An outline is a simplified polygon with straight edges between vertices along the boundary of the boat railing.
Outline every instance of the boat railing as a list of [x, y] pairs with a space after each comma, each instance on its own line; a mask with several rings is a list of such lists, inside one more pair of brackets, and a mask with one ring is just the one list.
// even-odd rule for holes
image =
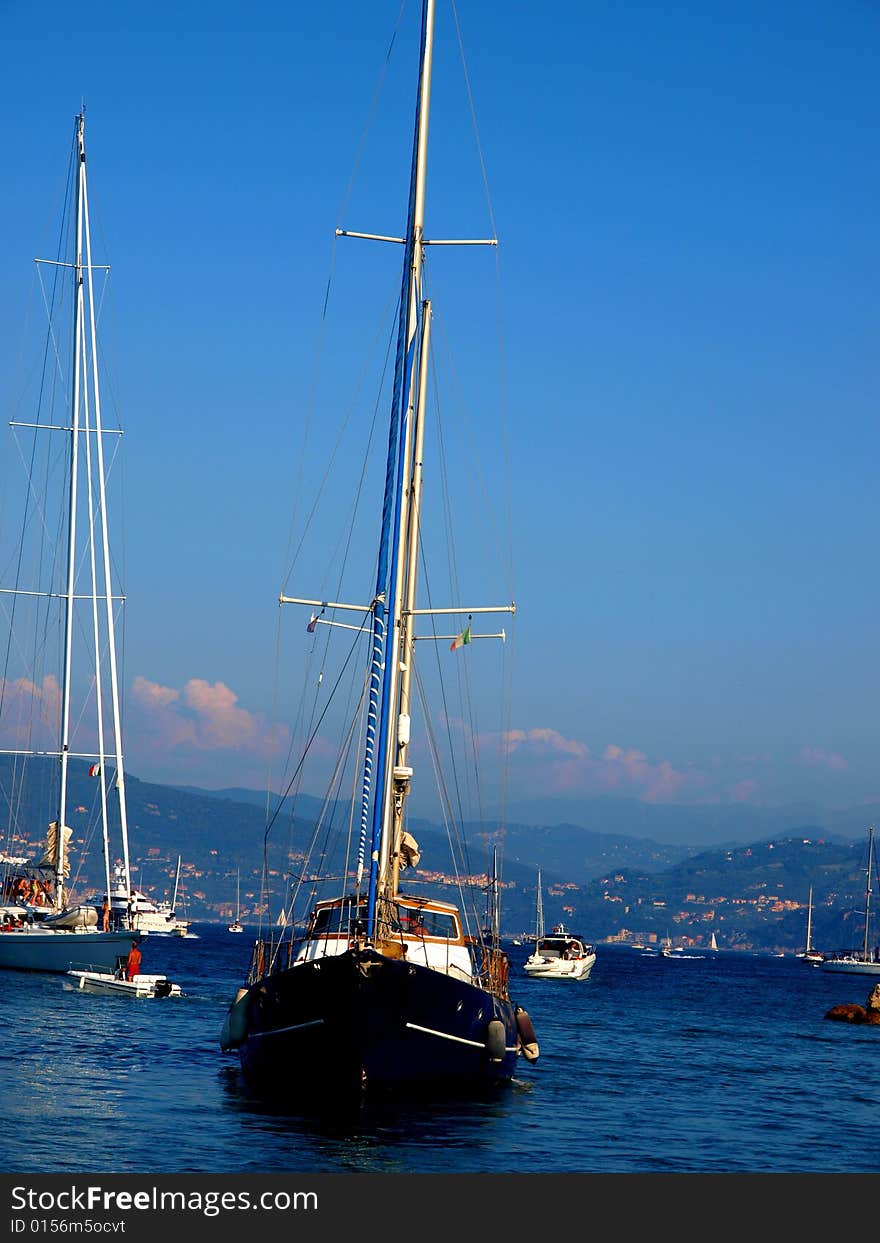
[[266, 976], [286, 969], [291, 965], [294, 947], [293, 938], [276, 937], [259, 938], [254, 944], [248, 976], [248, 984], [252, 984]]
[[483, 951], [479, 975], [481, 986], [488, 991], [504, 999], [508, 999], [509, 965], [509, 957], [505, 951], [487, 946]]

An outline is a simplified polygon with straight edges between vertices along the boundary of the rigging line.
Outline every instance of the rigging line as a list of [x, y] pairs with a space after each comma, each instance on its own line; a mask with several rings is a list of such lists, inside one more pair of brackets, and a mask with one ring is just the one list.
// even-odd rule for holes
[[513, 542], [512, 490], [510, 458], [510, 432], [507, 393], [505, 345], [502, 312], [500, 258], [497, 246], [495, 250], [496, 296], [496, 305], [498, 344], [499, 389], [502, 450], [508, 567], [510, 599], [517, 600]]
[[[359, 784], [359, 773], [356, 767], [353, 767], [351, 776], [352, 788], [349, 806], [348, 829], [343, 864], [342, 882], [347, 884], [354, 830], [357, 791]], [[294, 890], [291, 901], [291, 913], [298, 899], [307, 878], [305, 873], [311, 862], [311, 856], [315, 846], [318, 826], [316, 825], [311, 844], [305, 854], [304, 860], [294, 886]], [[367, 671], [364, 676], [362, 693], [359, 701], [360, 713], [360, 737], [363, 738], [369, 676]], [[317, 878], [313, 878], [311, 897], [312, 905], [317, 895]], [[348, 754], [350, 754], [351, 746], [350, 741], [347, 745]], [[352, 724], [352, 732], [356, 714]]]
[[[330, 838], [334, 825], [332, 807], [338, 807], [338, 783], [348, 759], [359, 713], [357, 711], [352, 718], [346, 740], [338, 752], [336, 762], [321, 809], [315, 823], [312, 840], [308, 849], [304, 866], [308, 864], [314, 851], [326, 816], [326, 826], [323, 830], [324, 842], [318, 854], [318, 866], [322, 868], [327, 856]], [[291, 913], [290, 930], [290, 940], [293, 941], [294, 931], [293, 911], [295, 898], [291, 897], [290, 906]], [[283, 930], [271, 959], [274, 963], [284, 940]], [[281, 909], [287, 910], [286, 900]], [[364, 685], [366, 691], [366, 681]]]
[[453, 803], [441, 764], [436, 732], [428, 711], [428, 701], [419, 672], [415, 670], [416, 686], [424, 720], [424, 729], [434, 769], [436, 783], [444, 816], [446, 829], [452, 855], [453, 865], [458, 877], [470, 871], [465, 842], [460, 830], [462, 820], [454, 814]]
[[[467, 461], [472, 471], [476, 486], [483, 500], [486, 528], [491, 536], [500, 564], [507, 567], [510, 563], [510, 536], [506, 544], [498, 530], [492, 503], [492, 492], [487, 483], [482, 467], [482, 458], [469, 408], [465, 399], [453, 359], [451, 344], [446, 334], [442, 317], [435, 312], [433, 323], [444, 348], [445, 365], [451, 378], [459, 411], [459, 417], [468, 450]], [[440, 388], [436, 381], [438, 348], [432, 355], [431, 362], [435, 391]], [[508, 589], [511, 599], [516, 599], [510, 583]], [[506, 460], [505, 465], [509, 473], [509, 466]], [[509, 514], [509, 500], [506, 507]]]
[[[305, 436], [299, 462], [294, 508], [292, 513], [285, 556], [285, 570], [282, 576], [282, 590], [285, 591], [298, 561], [306, 538], [313, 522], [326, 485], [332, 473], [336, 459], [341, 449], [343, 437], [353, 416], [357, 399], [364, 384], [371, 358], [380, 334], [380, 327], [385, 322], [394, 297], [396, 297], [395, 320], [399, 310], [400, 289], [393, 289], [378, 320], [376, 330], [371, 340], [352, 396], [337, 433], [335, 444], [306, 518], [300, 538], [292, 555], [293, 534], [299, 502], [300, 482], [305, 463], [307, 436]], [[378, 406], [391, 352], [393, 330], [381, 372], [381, 380], [367, 445], [368, 450], [372, 442]], [[306, 423], [311, 423], [312, 413], [310, 408]], [[360, 500], [360, 485], [357, 490], [355, 500]]]
[[[459, 578], [457, 564], [457, 557], [447, 463], [448, 459], [435, 362], [431, 357], [432, 392], [434, 403], [434, 423], [437, 433], [444, 518], [447, 533], [450, 567], [450, 589], [453, 599], [460, 599]], [[456, 671], [460, 701], [466, 705], [471, 731], [471, 740], [474, 736], [474, 713], [466, 662], [459, 662]], [[479, 773], [475, 762], [474, 767], [478, 818], [482, 819]], [[462, 814], [461, 803], [461, 792], [457, 772], [455, 782], [460, 818]], [[470, 769], [465, 767], [464, 772], [467, 788], [467, 800], [470, 804]], [[435, 641], [435, 657], [442, 686], [442, 670], [439, 662], [440, 648]], [[449, 741], [450, 753], [454, 760], [455, 753], [450, 734]], [[425, 566], [425, 579], [427, 587], [427, 570]], [[436, 628], [431, 624], [436, 640]], [[468, 740], [464, 738], [465, 746]], [[449, 723], [447, 716], [447, 730]]]
[[[311, 717], [308, 728], [310, 730], [315, 717], [319, 695], [323, 686], [323, 670], [326, 666], [332, 634], [332, 629], [328, 626], [323, 643], [323, 654], [321, 658], [321, 673], [314, 687], [314, 694], [312, 698]], [[308, 661], [303, 673], [303, 691], [300, 697], [300, 703], [301, 707], [297, 717], [295, 728], [296, 733], [291, 732], [291, 740], [288, 750], [287, 763], [285, 767], [289, 766], [293, 750], [295, 736], [300, 734], [303, 728], [305, 714], [306, 692], [306, 684], [309, 666]], [[345, 557], [338, 581], [340, 585], [345, 566], [347, 562], [351, 539], [351, 530], [345, 552]], [[350, 698], [349, 705], [343, 712], [343, 720], [348, 718], [350, 707]], [[294, 797], [294, 802], [299, 790], [299, 782]], [[291, 818], [295, 812], [295, 808], [291, 808]], [[341, 591], [337, 593], [337, 598], [341, 595]], [[318, 641], [317, 634], [314, 642]]]
[[474, 103], [466, 61], [457, 10], [455, 0], [451, 0], [451, 5], [468, 101], [486, 197], [487, 207], [491, 224], [492, 237], [497, 237], [497, 232], [489, 188], [485, 161], [479, 134]]
[[499, 810], [500, 822], [503, 832], [503, 840], [506, 836], [506, 830], [509, 802], [513, 697], [512, 693], [513, 679], [513, 667], [515, 656], [515, 644], [513, 640], [513, 631], [516, 619], [514, 614], [510, 622], [511, 636], [510, 653], [506, 642], [503, 646], [502, 657], [502, 687], [504, 688], [502, 696], [501, 731], [499, 742], [501, 765], [501, 793]]
[[[450, 722], [450, 713], [445, 681], [440, 660], [440, 645], [437, 641], [436, 616], [430, 615], [430, 623], [434, 640], [433, 647], [442, 704], [442, 714], [445, 726], [457, 806], [459, 820], [463, 821], [461, 790], [457, 769], [455, 748], [453, 744]], [[431, 587], [427, 564], [423, 547], [420, 541], [420, 550], [422, 566], [421, 575], [429, 608], [433, 607]], [[418, 680], [418, 666], [414, 669]], [[464, 857], [467, 858], [467, 849], [465, 845]]]
[[[320, 715], [308, 740], [296, 768], [267, 825], [264, 835], [264, 867], [267, 859], [267, 845], [270, 832], [296, 779], [302, 768], [309, 751], [317, 735], [318, 730], [333, 700], [334, 695], [337, 689], [357, 647], [359, 636], [355, 636], [326, 704]], [[366, 612], [363, 619], [365, 622], [370, 613]]]
[[466, 841], [459, 829], [459, 823], [454, 814], [449, 790], [443, 775], [436, 735], [427, 712], [427, 698], [417, 671], [414, 678], [425, 721], [425, 733], [439, 797], [455, 878], [455, 886], [458, 892], [467, 935], [471, 935], [471, 919], [473, 915], [473, 925], [479, 928], [479, 919], [473, 894], [469, 885], [465, 885], [463, 878], [471, 874]]
[[364, 152], [367, 138], [371, 129], [382, 90], [396, 39], [406, 7], [407, 0], [402, 0], [383, 63], [360, 138], [350, 176], [337, 219], [340, 227], [352, 193], [356, 177]]
[[[312, 370], [312, 377], [299, 466], [294, 489], [294, 502], [283, 564], [288, 565], [301, 492], [306, 447], [308, 443], [314, 412], [315, 395], [325, 339], [326, 318], [335, 266], [338, 233], [334, 230], [318, 340]], [[352, 194], [356, 177], [363, 155], [384, 82], [396, 38], [406, 6], [406, 0], [402, 0], [398, 15], [362, 133], [347, 187], [336, 219], [340, 226]], [[292, 569], [292, 565], [286, 575], [282, 574], [282, 581], [286, 583]]]
[[[384, 361], [376, 394], [367, 442], [362, 459], [360, 473], [351, 508], [347, 536], [336, 581], [336, 589], [335, 598], [342, 598], [341, 586], [347, 563], [356, 523], [357, 512], [360, 504], [367, 472], [368, 461], [379, 416], [384, 387], [395, 338], [395, 326], [391, 326]], [[398, 293], [398, 306], [395, 310], [395, 322], [399, 305], [399, 291]], [[387, 313], [390, 302], [390, 298], [383, 315]], [[330, 558], [331, 562], [335, 560], [335, 556]]]
[[[61, 281], [61, 268], [53, 267], [51, 298], [47, 304], [45, 289], [39, 265], [37, 265], [37, 274], [48, 319], [48, 329], [44, 346], [39, 388], [37, 396], [37, 414], [42, 408], [43, 395], [45, 390], [50, 341], [54, 341], [53, 323], [55, 307]], [[32, 434], [32, 447], [30, 464], [25, 466], [28, 487], [26, 491], [26, 499], [20, 532], [18, 553], [14, 583], [16, 588], [20, 585], [24, 546], [24, 535], [28, 525], [28, 508], [27, 501], [31, 495], [30, 487], [36, 458], [37, 434], [35, 428]], [[56, 254], [60, 257], [64, 248], [64, 224], [68, 215], [75, 163], [76, 143], [76, 133], [75, 129], [70, 153]], [[15, 604], [18, 597], [13, 597], [10, 619], [10, 631], [7, 637], [7, 648], [2, 691], [0, 695], [0, 715], [2, 712], [15, 612]], [[24, 464], [24, 459], [18, 437], [13, 437]]]
[[[366, 449], [362, 458], [361, 472], [355, 494], [337, 582], [341, 584], [348, 561], [356, 516], [366, 477], [367, 465], [378, 417], [381, 398], [395, 336], [392, 332], [389, 338], [373, 411]], [[288, 578], [292, 571], [317, 508], [324, 487], [331, 473], [333, 464], [340, 447], [343, 433], [355, 408], [353, 399], [337, 437], [337, 441], [297, 549], [296, 557], [288, 572]], [[369, 360], [378, 338], [377, 328], [356, 389], [358, 393], [363, 382]], [[325, 654], [329, 647], [330, 635], [329, 630], [325, 643]], [[400, 295], [398, 290], [396, 311], [399, 315]], [[386, 315], [391, 302], [390, 296], [382, 317]], [[313, 710], [317, 701], [317, 687]], [[293, 739], [289, 753], [292, 753]]]
[[318, 841], [318, 835], [323, 832], [323, 844], [317, 856], [317, 868], [320, 872], [326, 863], [329, 849], [329, 841], [334, 828], [333, 815], [339, 803], [339, 783], [352, 751], [352, 743], [358, 723], [363, 717], [363, 708], [367, 698], [367, 689], [368, 681], [364, 678], [363, 689], [357, 707], [349, 723], [347, 735], [337, 753], [337, 760], [328, 783], [321, 809], [314, 825], [314, 832], [306, 854], [305, 866], [311, 865], [312, 857]]
[[[318, 834], [326, 816], [327, 824], [323, 847], [318, 855], [318, 867], [323, 868], [327, 855], [329, 836], [334, 824], [333, 812], [329, 810], [332, 804], [338, 804], [338, 786], [344, 766], [347, 762], [351, 751], [351, 741], [354, 734], [358, 715], [362, 708], [365, 692], [366, 680], [364, 680], [360, 697], [350, 720], [347, 730], [336, 749], [337, 758], [327, 784], [323, 802], [315, 827], [313, 838], [306, 855], [309, 864], [316, 846]], [[291, 808], [291, 838], [293, 830], [294, 809]], [[337, 795], [334, 800], [334, 789]]]

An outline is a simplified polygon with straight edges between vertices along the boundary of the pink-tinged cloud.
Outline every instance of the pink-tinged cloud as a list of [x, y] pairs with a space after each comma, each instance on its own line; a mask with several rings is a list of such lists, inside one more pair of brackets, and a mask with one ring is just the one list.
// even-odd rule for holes
[[0, 680], [0, 693], [3, 705], [1, 737], [4, 746], [21, 747], [49, 745], [49, 737], [55, 737], [59, 730], [61, 706], [61, 693], [57, 679], [49, 674], [39, 685], [26, 678]]
[[518, 730], [508, 731], [505, 737], [511, 751], [525, 745], [536, 747], [541, 746], [552, 752], [566, 753], [578, 756], [589, 754], [589, 749], [585, 744], [564, 738], [559, 732], [548, 728], [537, 728], [528, 731]]
[[[268, 755], [273, 739], [273, 731], [262, 717], [239, 706], [237, 695], [221, 681], [213, 684], [201, 679], [190, 679], [180, 690], [159, 685], [139, 676], [133, 682], [132, 699], [138, 710], [133, 724], [140, 749], [156, 754], [183, 750], [204, 752], [211, 751], [239, 751], [249, 754]], [[275, 747], [287, 744], [287, 730], [278, 726], [274, 732]]]
[[739, 782], [732, 788], [730, 796], [733, 802], [744, 803], [751, 801], [757, 793], [759, 789], [759, 782], [753, 779], [746, 779]]
[[846, 759], [838, 754], [826, 752], [818, 748], [804, 747], [800, 753], [800, 762], [809, 767], [824, 768], [834, 771], [845, 771], [848, 767]]
[[141, 676], [137, 676], [134, 680], [133, 687], [133, 694], [136, 700], [147, 707], [163, 708], [180, 699], [180, 692], [175, 689], [161, 686], [151, 682]]
[[639, 750], [608, 744], [600, 757], [594, 757], [586, 743], [566, 738], [554, 729], [510, 730], [505, 737], [511, 753], [511, 777], [531, 786], [538, 780], [547, 796], [617, 792], [633, 795], [647, 802], [672, 801], [686, 789], [692, 792], [706, 784], [703, 776], [695, 772], [679, 772], [667, 761], [652, 763]]

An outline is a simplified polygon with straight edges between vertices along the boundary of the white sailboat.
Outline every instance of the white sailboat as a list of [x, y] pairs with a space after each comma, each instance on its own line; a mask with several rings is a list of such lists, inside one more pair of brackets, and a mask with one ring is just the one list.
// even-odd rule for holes
[[825, 955], [820, 951], [814, 948], [812, 944], [812, 921], [813, 899], [813, 887], [810, 885], [808, 900], [808, 914], [805, 943], [805, 949], [796, 955], [811, 965], [820, 965], [824, 960]]
[[[435, 608], [428, 594], [454, 578], [450, 562], [429, 578], [435, 559], [434, 524], [422, 498], [423, 463], [428, 456], [432, 302], [426, 295], [423, 267], [427, 248], [444, 244], [425, 235], [427, 150], [434, 44], [434, 0], [423, 0], [412, 157], [403, 236], [336, 233], [390, 243], [402, 250], [402, 273], [394, 281], [401, 294], [394, 315], [393, 379], [385, 461], [375, 473], [381, 518], [378, 551], [358, 558], [351, 575], [370, 566], [361, 604], [281, 594], [281, 603], [309, 608], [308, 634], [320, 634], [321, 680], [334, 694], [351, 659], [353, 695], [342, 719], [341, 739], [315, 835], [320, 868], [302, 867], [301, 884], [310, 903], [306, 932], [294, 917], [295, 886], [286, 930], [257, 942], [250, 972], [224, 1023], [220, 1047], [237, 1051], [245, 1077], [273, 1094], [361, 1100], [369, 1094], [466, 1091], [511, 1081], [520, 1054], [530, 1061], [539, 1055], [530, 1020], [508, 994], [508, 956], [501, 950], [496, 918], [484, 926], [461, 857], [453, 855], [460, 903], [427, 895], [416, 880], [402, 887], [419, 866], [420, 849], [407, 828], [408, 800], [419, 750], [410, 748], [415, 710], [424, 722], [425, 747], [438, 779], [438, 795], [454, 851], [460, 845], [465, 825], [444, 768], [447, 739], [439, 747], [432, 727], [449, 713], [446, 697], [432, 715], [426, 707], [425, 679], [432, 676], [453, 694], [455, 680], [465, 681], [475, 640], [506, 637], [472, 632], [472, 615], [515, 611], [515, 605]], [[340, 776], [354, 792], [340, 827], [337, 861], [324, 866], [325, 840], [340, 805]], [[444, 642], [457, 653], [451, 674], [416, 655]], [[458, 634], [438, 634], [437, 618], [457, 618]], [[338, 651], [341, 673], [332, 679], [324, 671]], [[354, 518], [345, 538], [361, 539]], [[333, 567], [334, 583], [348, 561]], [[448, 531], [437, 512], [437, 529]]]
[[238, 934], [243, 933], [243, 927], [240, 921], [240, 869], [237, 869], [236, 909], [235, 919], [228, 926], [227, 931], [234, 934]]
[[[70, 821], [87, 809], [72, 806], [70, 784], [75, 765], [96, 779], [96, 822], [103, 846], [105, 891], [109, 893], [111, 824], [121, 843], [126, 887], [131, 885], [115, 629], [120, 597], [112, 577], [105, 444], [122, 434], [105, 425], [102, 409], [94, 273], [104, 270], [92, 262], [83, 114], [76, 118], [71, 160], [70, 226], [62, 235], [73, 252], [37, 263], [47, 271], [49, 323], [45, 355], [47, 362], [32, 420], [11, 423], [22, 457], [31, 467], [22, 496], [24, 512], [13, 583], [1, 589], [9, 597], [10, 638], [0, 700], [0, 739], [21, 739], [22, 745], [2, 748], [11, 761], [13, 791], [4, 790], [8, 810], [7, 849], [0, 860], [5, 922], [0, 930], [0, 967], [63, 973], [76, 966], [113, 969], [141, 934], [126, 928], [114, 928], [109, 913], [100, 922], [95, 905], [71, 901], [71, 857], [75, 843]], [[19, 821], [31, 775], [50, 756], [57, 762], [53, 796], [54, 808], [42, 856], [12, 855], [9, 844], [29, 840], [32, 826]], [[31, 666], [17, 676], [9, 661], [25, 628], [45, 636], [60, 604], [58, 665]], [[52, 722], [38, 719], [46, 690], [59, 689], [57, 714]], [[49, 647], [32, 642], [28, 653], [50, 663]], [[61, 500], [64, 517], [54, 525], [47, 504]], [[67, 455], [46, 450], [60, 435], [66, 441]], [[49, 409], [51, 393], [65, 394], [61, 410]], [[68, 366], [57, 353], [65, 341], [72, 343]], [[53, 532], [61, 530], [57, 548], [46, 546]], [[23, 705], [31, 710], [27, 730], [23, 729]], [[46, 474], [36, 478], [36, 463], [44, 463]], [[34, 449], [22, 452], [22, 440]], [[48, 473], [58, 467], [62, 477]]]
[[587, 979], [597, 959], [593, 945], [572, 934], [561, 924], [555, 925], [550, 935], [545, 935], [541, 873], [539, 868], [537, 878], [535, 949], [522, 966], [527, 976], [534, 978], [569, 980], [569, 981]]
[[877, 946], [872, 946], [870, 939], [870, 909], [874, 863], [873, 854], [874, 824], [869, 829], [868, 853], [866, 875], [863, 943], [860, 951], [842, 951], [824, 956], [820, 965], [824, 971], [869, 975], [880, 975], [880, 957]]
[[711, 951], [716, 952], [718, 951], [718, 946], [715, 932], [713, 930], [710, 937], [710, 943], [709, 947]]

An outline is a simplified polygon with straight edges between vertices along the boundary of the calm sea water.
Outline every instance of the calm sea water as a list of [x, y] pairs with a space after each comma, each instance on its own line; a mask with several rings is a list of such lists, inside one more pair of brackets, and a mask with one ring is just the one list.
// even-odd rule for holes
[[355, 1119], [291, 1115], [249, 1095], [240, 1081], [237, 1058], [219, 1051], [218, 1036], [227, 1007], [246, 972], [252, 937], [203, 926], [198, 940], [149, 938], [144, 948], [144, 969], [165, 972], [185, 990], [182, 999], [146, 1000], [92, 996], [65, 990], [61, 977], [11, 972], [2, 973], [0, 1168], [11, 1173], [464, 1173], [544, 1172], [865, 1173], [880, 1170], [880, 1029], [829, 1022], [822, 1017], [835, 1002], [865, 1001], [871, 981], [824, 973], [797, 960], [726, 953], [673, 960], [644, 957], [628, 949], [601, 946], [590, 980], [573, 984], [531, 980], [520, 972], [525, 950], [513, 949], [513, 997], [530, 1012], [542, 1050], [537, 1064], [521, 1062], [515, 1082], [490, 1100], [367, 1110]]

